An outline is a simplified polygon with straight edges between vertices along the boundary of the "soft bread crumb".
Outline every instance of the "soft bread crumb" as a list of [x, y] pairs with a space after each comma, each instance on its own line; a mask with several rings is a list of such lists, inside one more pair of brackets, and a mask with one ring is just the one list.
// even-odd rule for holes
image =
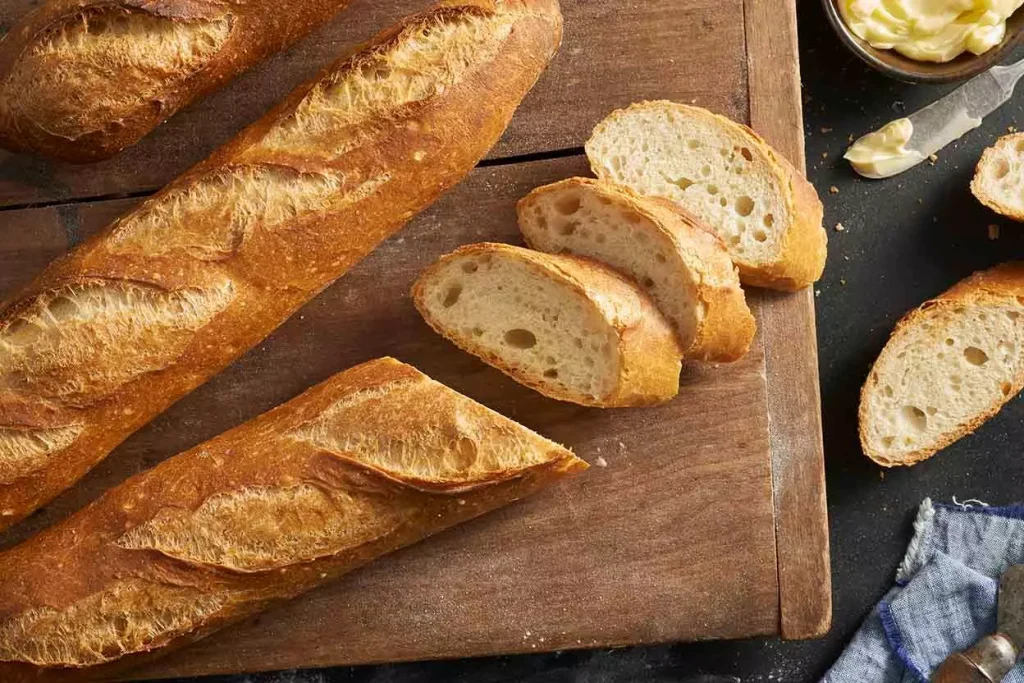
[[1024, 221], [1024, 133], [1002, 136], [996, 143], [985, 150], [978, 163], [971, 184], [971, 191], [980, 202], [994, 211], [1017, 221]]

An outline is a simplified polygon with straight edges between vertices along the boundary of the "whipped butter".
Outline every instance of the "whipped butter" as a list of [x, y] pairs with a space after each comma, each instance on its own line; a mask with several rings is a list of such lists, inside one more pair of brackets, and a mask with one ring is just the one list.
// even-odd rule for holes
[[905, 148], [913, 133], [913, 124], [907, 117], [890, 122], [881, 128], [858, 139], [847, 151], [844, 156], [858, 174], [870, 178], [884, 178], [900, 173], [921, 162], [925, 157], [920, 152]]
[[1000, 43], [1006, 32], [1006, 20], [1023, 4], [1024, 0], [841, 0], [840, 7], [845, 22], [856, 35], [878, 49], [892, 49], [912, 59], [935, 62], [947, 62], [966, 51], [975, 54], [982, 54]]

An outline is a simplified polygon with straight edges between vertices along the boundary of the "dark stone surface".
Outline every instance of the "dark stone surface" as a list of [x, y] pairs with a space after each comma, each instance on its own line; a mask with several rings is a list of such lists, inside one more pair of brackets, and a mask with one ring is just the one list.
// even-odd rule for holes
[[[819, 641], [787, 643], [769, 639], [578, 652], [205, 679], [202, 683], [477, 683], [527, 681], [531, 683], [712, 682], [725, 681], [798, 683], [818, 680], [889, 585], [907, 543], [916, 506], [928, 495], [937, 500], [977, 498], [996, 505], [1024, 499], [1024, 464], [1019, 443], [1024, 434], [1024, 403], [1014, 400], [978, 432], [912, 469], [883, 472], [861, 454], [855, 430], [859, 386], [899, 315], [974, 271], [1020, 255], [1024, 249], [1024, 228], [999, 218], [974, 201], [967, 186], [981, 151], [1011, 126], [1024, 126], [1024, 90], [983, 125], [940, 153], [936, 164], [926, 163], [888, 182], [858, 179], [841, 158], [849, 140], [894, 118], [913, 111], [948, 91], [949, 87], [911, 86], [889, 80], [861, 65], [835, 39], [816, 0], [800, 0], [800, 30], [809, 174], [825, 204], [830, 243], [828, 264], [818, 300], [819, 347], [832, 552], [834, 613], [832, 632]], [[998, 240], [987, 238], [990, 223], [1002, 227]]]

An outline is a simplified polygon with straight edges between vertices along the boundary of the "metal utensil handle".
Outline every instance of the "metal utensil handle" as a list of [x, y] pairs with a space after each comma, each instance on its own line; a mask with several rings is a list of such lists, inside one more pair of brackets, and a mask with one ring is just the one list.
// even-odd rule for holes
[[1009, 638], [999, 632], [983, 638], [967, 650], [949, 656], [936, 670], [931, 678], [931, 683], [999, 683], [1014, 666], [1018, 653], [1016, 648]]

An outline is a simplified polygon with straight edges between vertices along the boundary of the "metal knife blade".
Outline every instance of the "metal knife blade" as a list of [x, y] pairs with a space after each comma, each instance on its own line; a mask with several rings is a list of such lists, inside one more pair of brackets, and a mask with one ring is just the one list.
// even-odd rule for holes
[[980, 125], [983, 118], [1006, 102], [1012, 95], [1016, 84], [1024, 73], [1024, 60], [1007, 66], [997, 66], [974, 78], [942, 98], [908, 117], [913, 125], [913, 133], [906, 146], [921, 153], [925, 158], [935, 153], [967, 132]]
[[1008, 568], [1002, 575], [999, 588], [997, 614], [997, 627], [998, 631], [1008, 636], [1017, 648], [1024, 648], [1024, 565], [1015, 565]]

